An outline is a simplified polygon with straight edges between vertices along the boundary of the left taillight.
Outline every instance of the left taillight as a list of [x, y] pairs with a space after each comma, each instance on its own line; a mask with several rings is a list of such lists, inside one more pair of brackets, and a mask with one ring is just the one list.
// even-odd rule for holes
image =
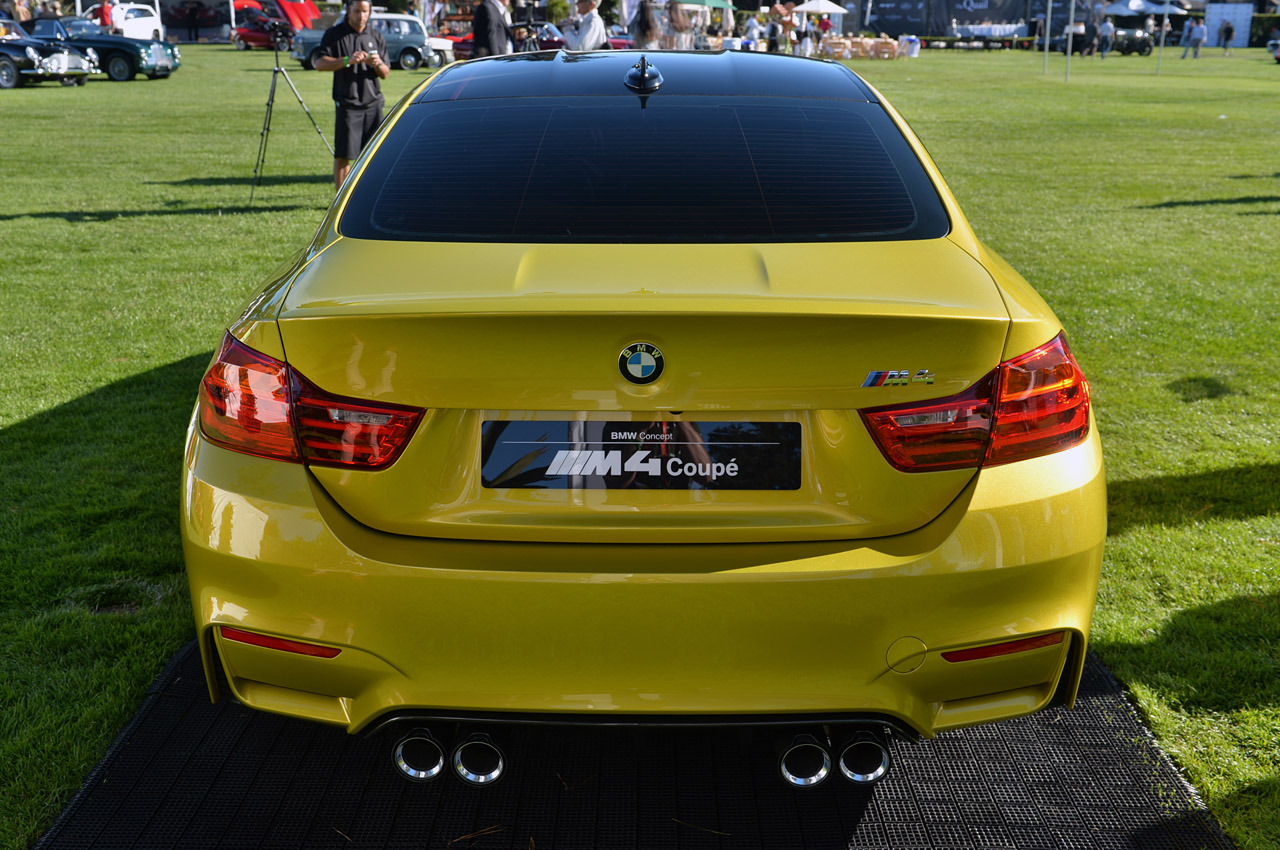
[[225, 448], [262, 457], [296, 462], [301, 460], [297, 447], [291, 422], [289, 370], [287, 364], [245, 346], [228, 333], [224, 338], [220, 351], [204, 377], [199, 395], [199, 419], [202, 432], [206, 439]]
[[399, 457], [422, 417], [423, 409], [337, 396], [324, 392], [285, 363], [249, 348], [228, 333], [218, 354], [202, 382], [199, 405], [199, 419], [203, 435], [213, 443], [232, 450], [273, 459], [319, 465], [372, 470], [385, 469]]

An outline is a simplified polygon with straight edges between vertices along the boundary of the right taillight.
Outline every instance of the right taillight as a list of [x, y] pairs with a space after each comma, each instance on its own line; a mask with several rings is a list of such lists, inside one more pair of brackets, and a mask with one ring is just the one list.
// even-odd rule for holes
[[203, 436], [217, 445], [240, 452], [285, 461], [368, 470], [381, 470], [393, 464], [409, 441], [424, 413], [421, 408], [344, 397], [325, 393], [285, 363], [249, 348], [228, 333], [218, 354], [202, 381], [198, 416]]
[[1049, 454], [1077, 445], [1087, 437], [1089, 429], [1089, 385], [1060, 333], [1048, 343], [1001, 365], [991, 442], [986, 455], [986, 465], [996, 465]]
[[1089, 387], [1062, 334], [1045, 345], [1005, 362], [958, 396], [863, 410], [861, 416], [886, 459], [900, 471], [920, 472], [1003, 464], [1057, 452], [1083, 442], [1089, 430]]

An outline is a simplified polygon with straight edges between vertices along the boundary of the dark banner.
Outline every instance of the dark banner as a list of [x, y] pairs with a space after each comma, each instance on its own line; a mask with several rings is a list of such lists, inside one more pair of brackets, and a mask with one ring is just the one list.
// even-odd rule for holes
[[870, 29], [876, 32], [882, 32], [894, 37], [904, 34], [922, 34], [926, 32], [926, 11], [929, 4], [924, 0], [872, 0], [872, 24]]
[[1027, 0], [959, 0], [949, 3], [950, 18], [955, 20], [958, 24], [1007, 23], [1014, 23], [1025, 19], [1027, 14]]
[[801, 424], [792, 422], [679, 422], [484, 421], [482, 428], [481, 463], [483, 487], [493, 489], [632, 489], [797, 490], [801, 481]]

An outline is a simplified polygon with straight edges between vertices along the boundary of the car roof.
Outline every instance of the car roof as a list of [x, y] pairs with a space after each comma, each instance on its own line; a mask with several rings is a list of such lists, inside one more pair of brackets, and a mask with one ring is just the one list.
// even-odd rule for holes
[[446, 67], [417, 99], [418, 103], [444, 100], [510, 97], [637, 95], [623, 83], [625, 76], [643, 57], [662, 74], [663, 84], [652, 96], [743, 96], [812, 98], [879, 102], [873, 91], [854, 73], [839, 63], [775, 54], [735, 51], [670, 51], [606, 50], [584, 53], [549, 51], [494, 56]]
[[387, 20], [409, 20], [420, 21], [420, 19], [413, 15], [398, 13], [373, 13], [372, 18]]

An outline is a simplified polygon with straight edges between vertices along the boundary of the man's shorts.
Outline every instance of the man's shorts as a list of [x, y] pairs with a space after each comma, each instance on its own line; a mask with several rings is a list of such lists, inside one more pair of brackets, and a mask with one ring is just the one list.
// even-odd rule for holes
[[382, 116], [381, 103], [365, 108], [357, 108], [347, 107], [335, 102], [336, 108], [335, 139], [335, 158], [355, 160], [372, 137], [381, 122]]

